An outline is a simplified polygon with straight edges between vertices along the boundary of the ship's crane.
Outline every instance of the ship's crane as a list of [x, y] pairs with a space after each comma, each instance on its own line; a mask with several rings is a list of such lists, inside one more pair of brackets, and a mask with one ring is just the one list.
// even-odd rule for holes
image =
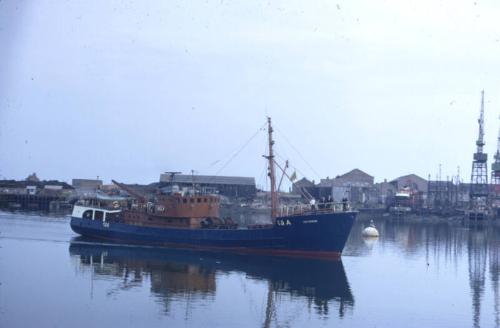
[[111, 181], [121, 189], [125, 191], [132, 196], [136, 198], [137, 198], [140, 203], [146, 203], [147, 201], [146, 197], [143, 195], [135, 191], [131, 188], [125, 185], [114, 180]]

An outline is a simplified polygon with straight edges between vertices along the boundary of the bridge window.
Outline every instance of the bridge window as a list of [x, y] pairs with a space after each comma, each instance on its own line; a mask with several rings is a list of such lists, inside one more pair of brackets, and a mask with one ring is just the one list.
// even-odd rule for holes
[[102, 211], [95, 211], [94, 216], [94, 220], [103, 220], [104, 216], [104, 212]]
[[90, 210], [86, 210], [83, 214], [82, 217], [86, 219], [92, 219], [92, 212], [94, 211]]
[[113, 222], [117, 222], [118, 220], [118, 214], [120, 213], [106, 213], [106, 220]]

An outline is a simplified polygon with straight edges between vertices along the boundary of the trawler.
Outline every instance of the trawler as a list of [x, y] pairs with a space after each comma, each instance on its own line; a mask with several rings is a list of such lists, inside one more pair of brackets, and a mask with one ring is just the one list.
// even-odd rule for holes
[[[138, 200], [134, 205], [124, 207], [117, 203], [107, 206], [85, 203], [78, 203], [74, 206], [71, 219], [71, 229], [80, 235], [132, 244], [145, 244], [165, 247], [211, 251], [222, 251], [246, 254], [252, 254], [329, 259], [339, 258], [349, 235], [357, 214], [345, 200], [341, 203], [324, 203], [316, 204], [314, 200], [307, 204], [288, 206], [279, 206], [275, 173], [276, 167], [281, 168], [275, 160], [273, 150], [273, 130], [270, 117], [267, 122], [269, 152], [265, 157], [268, 162], [268, 169], [271, 185], [271, 223], [250, 225], [241, 227], [229, 218], [221, 218], [219, 213], [220, 203], [220, 195], [200, 192], [193, 189], [187, 193], [173, 187], [158, 189], [153, 203], [124, 184], [112, 181]], [[283, 169], [283, 175], [287, 175]]]

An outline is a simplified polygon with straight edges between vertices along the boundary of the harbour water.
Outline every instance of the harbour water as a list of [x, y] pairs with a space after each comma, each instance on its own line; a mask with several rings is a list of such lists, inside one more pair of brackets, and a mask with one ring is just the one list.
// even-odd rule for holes
[[446, 221], [382, 218], [374, 221], [381, 235], [378, 239], [362, 239], [361, 232], [367, 221], [358, 221], [353, 229], [341, 261], [320, 261], [193, 252], [111, 244], [80, 238], [70, 230], [68, 219], [63, 217], [46, 217], [0, 212], [0, 327], [333, 327], [500, 327], [500, 227], [487, 225], [470, 226], [460, 221]]

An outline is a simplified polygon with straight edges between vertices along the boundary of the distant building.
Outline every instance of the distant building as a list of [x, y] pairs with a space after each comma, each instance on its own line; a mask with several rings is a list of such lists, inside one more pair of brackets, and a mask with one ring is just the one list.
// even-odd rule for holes
[[181, 174], [173, 175], [166, 173], [160, 175], [160, 185], [176, 184], [180, 187], [189, 187], [194, 185], [197, 189], [201, 189], [209, 191], [217, 192], [222, 195], [229, 197], [244, 198], [253, 198], [256, 194], [256, 189], [255, 178], [251, 177], [214, 176], [200, 175], [185, 175]]
[[[427, 180], [418, 176], [414, 174], [410, 174], [403, 176], [399, 177], [389, 182], [398, 190], [396, 191], [409, 195], [410, 199], [407, 206], [411, 207], [413, 211], [419, 211], [427, 206], [428, 188], [429, 185]], [[398, 196], [396, 194], [395, 202], [391, 205], [393, 206], [397, 205], [398, 200]]]
[[356, 187], [372, 187], [374, 183], [374, 177], [366, 173], [359, 169], [354, 169], [342, 175], [335, 178], [337, 185], [341, 184], [348, 185]]
[[425, 179], [418, 176], [414, 174], [410, 174], [408, 175], [402, 176], [395, 179], [389, 182], [398, 190], [400, 190], [404, 188], [409, 188], [414, 191], [418, 191], [420, 192], [427, 193], [428, 189], [428, 181]]
[[0, 180], [0, 208], [15, 209], [30, 210], [57, 211], [61, 209], [62, 204], [68, 204], [67, 200], [73, 195], [74, 189], [66, 183], [54, 180], [46, 181], [30, 181]]
[[308, 194], [315, 198], [319, 197], [318, 196], [318, 191], [316, 186], [313, 181], [311, 181], [304, 177], [293, 184], [292, 189], [292, 193], [296, 194], [301, 195], [305, 193], [306, 195]]
[[[455, 181], [447, 180], [428, 180], [427, 204], [428, 208], [435, 209], [444, 209], [453, 207], [456, 208], [466, 208], [469, 202], [470, 184], [466, 183], [456, 183]], [[489, 185], [490, 191], [493, 192], [494, 185]]]
[[[461, 208], [465, 208], [468, 207], [470, 200], [470, 192], [471, 184], [469, 183], [459, 183], [458, 188], [457, 205], [463, 207]], [[490, 187], [494, 188], [494, 185]]]
[[34, 182], [38, 182], [40, 181], [36, 174], [37, 173], [33, 173], [31, 174], [24, 180]]
[[28, 185], [27, 187], [26, 185], [26, 193], [30, 195], [36, 195], [37, 191], [37, 186], [32, 185]]
[[345, 198], [354, 203], [363, 204], [369, 202], [370, 198], [369, 196], [372, 194], [371, 189], [373, 189], [374, 181], [374, 177], [359, 169], [354, 169], [331, 180], [327, 179], [321, 181], [322, 188], [326, 188], [331, 184], [331, 193], [334, 200], [339, 201]]
[[66, 196], [73, 192], [73, 187], [64, 182], [56, 181], [58, 180], [42, 181], [29, 181], [25, 180], [21, 181], [11, 180], [0, 180], [0, 194], [5, 195], [25, 195], [56, 196]]
[[374, 184], [374, 188], [376, 191], [376, 203], [385, 205], [387, 206], [393, 202], [393, 198], [396, 193], [397, 193], [398, 189], [392, 184], [386, 180], [383, 181], [385, 182], [376, 183]]
[[295, 184], [294, 189], [298, 189], [297, 185], [307, 189], [312, 196], [319, 199], [333, 197], [333, 201], [340, 201], [344, 198], [348, 198], [351, 202], [360, 203], [366, 203], [372, 198], [376, 198], [373, 194], [374, 177], [358, 169], [354, 169], [344, 174], [336, 177], [332, 179], [328, 177], [325, 179], [321, 179], [317, 185], [304, 178]]
[[[325, 199], [332, 195], [333, 194], [334, 182], [335, 179], [331, 179], [328, 177], [325, 179], [320, 179], [320, 182], [315, 186], [317, 190], [316, 195], [316, 197], [320, 199], [325, 198]], [[341, 199], [336, 199], [339, 200]]]
[[81, 189], [92, 190], [99, 189], [103, 184], [102, 180], [94, 179], [72, 179], [72, 186], [76, 189]]

